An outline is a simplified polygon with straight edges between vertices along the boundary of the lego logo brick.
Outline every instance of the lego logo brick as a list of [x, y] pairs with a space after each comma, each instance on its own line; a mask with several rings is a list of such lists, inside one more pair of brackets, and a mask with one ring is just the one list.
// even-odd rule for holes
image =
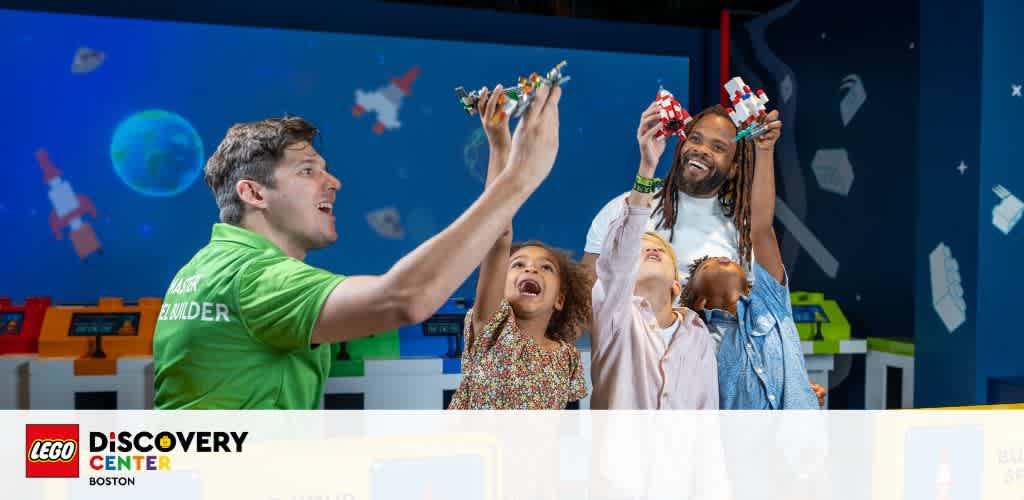
[[26, 424], [26, 447], [25, 451], [26, 477], [54, 478], [61, 477], [79, 478], [79, 428], [77, 424], [60, 425], [54, 424]]
[[77, 451], [77, 442], [70, 440], [37, 440], [32, 443], [29, 451], [28, 460], [32, 462], [69, 462], [74, 458]]

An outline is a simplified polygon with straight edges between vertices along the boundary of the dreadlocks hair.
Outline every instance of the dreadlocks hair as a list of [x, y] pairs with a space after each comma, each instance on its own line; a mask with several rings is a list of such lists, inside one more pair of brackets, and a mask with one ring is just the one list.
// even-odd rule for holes
[[546, 250], [556, 261], [558, 269], [560, 286], [559, 292], [564, 295], [563, 306], [561, 310], [555, 310], [548, 324], [545, 335], [549, 339], [574, 344], [582, 334], [584, 328], [588, 326], [591, 320], [591, 293], [592, 285], [588, 274], [582, 265], [572, 259], [570, 252], [560, 249], [551, 247], [539, 241], [532, 240], [524, 242], [514, 243], [511, 248], [510, 256], [525, 247], [537, 247]]
[[[743, 140], [738, 142], [732, 162], [736, 167], [731, 178], [727, 179], [718, 191], [718, 201], [725, 216], [732, 218], [739, 234], [739, 254], [743, 267], [748, 267], [751, 260], [752, 244], [750, 234], [750, 203], [755, 159], [752, 141]], [[685, 141], [678, 141], [672, 165], [664, 181], [663, 188], [654, 196], [657, 200], [653, 214], [662, 213], [657, 229], [669, 229], [669, 241], [673, 241], [678, 207], [678, 193], [683, 184], [683, 171], [682, 152]], [[709, 115], [717, 115], [732, 121], [723, 106], [715, 105], [697, 114], [684, 131], [688, 137], [701, 119]]]

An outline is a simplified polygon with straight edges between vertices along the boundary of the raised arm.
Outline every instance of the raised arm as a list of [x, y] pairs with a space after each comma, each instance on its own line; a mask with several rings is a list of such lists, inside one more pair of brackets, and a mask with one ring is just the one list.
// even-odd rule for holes
[[780, 135], [782, 122], [778, 120], [778, 110], [770, 112], [767, 117], [768, 131], [755, 138], [755, 162], [753, 183], [751, 193], [751, 242], [756, 261], [780, 283], [784, 281], [785, 271], [776, 236], [772, 225], [774, 217], [776, 194], [774, 171], [774, 146]]
[[312, 343], [328, 343], [357, 338], [393, 329], [406, 324], [421, 322], [430, 317], [481, 262], [499, 237], [506, 231], [518, 209], [547, 176], [553, 166], [558, 147], [558, 106], [561, 90], [545, 84], [540, 87], [515, 131], [507, 167], [466, 211], [442, 232], [428, 240], [400, 260], [383, 276], [357, 276], [346, 279], [331, 292], [322, 309], [312, 335]]
[[[511, 223], [507, 229], [493, 244], [481, 263], [477, 285], [472, 328], [472, 332], [480, 332], [485, 324], [498, 308], [503, 297], [512, 239]], [[491, 186], [504, 169], [509, 157], [512, 139], [509, 130], [509, 116], [500, 107], [505, 97], [502, 87], [499, 83], [491, 94], [485, 88], [478, 102], [479, 115], [488, 140], [489, 150], [488, 168], [485, 189]]]
[[[592, 302], [595, 324], [591, 331], [593, 348], [599, 349], [604, 337], [616, 331], [623, 321], [629, 321], [628, 308], [634, 292], [640, 257], [641, 240], [652, 210], [650, 204], [653, 194], [652, 190], [638, 191], [635, 186], [627, 195], [625, 207], [618, 210], [608, 227], [607, 233], [604, 237], [601, 254], [596, 257], [596, 280], [592, 296]], [[641, 153], [641, 160], [637, 172], [638, 177], [652, 180], [661, 154], [665, 151], [666, 137], [657, 137], [659, 109], [653, 104], [642, 115], [636, 134]]]

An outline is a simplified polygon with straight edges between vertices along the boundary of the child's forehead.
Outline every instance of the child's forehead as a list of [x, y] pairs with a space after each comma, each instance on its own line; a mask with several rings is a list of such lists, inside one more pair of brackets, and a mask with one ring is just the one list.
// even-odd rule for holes
[[543, 247], [532, 245], [528, 245], [517, 250], [512, 254], [512, 258], [546, 259], [555, 262], [557, 259], [553, 252]]
[[740, 264], [727, 258], [707, 258], [699, 263], [696, 268], [692, 271], [690, 278], [696, 283], [699, 278], [709, 274], [714, 277], [720, 279], [727, 277], [733, 277], [746, 280], [746, 273]]

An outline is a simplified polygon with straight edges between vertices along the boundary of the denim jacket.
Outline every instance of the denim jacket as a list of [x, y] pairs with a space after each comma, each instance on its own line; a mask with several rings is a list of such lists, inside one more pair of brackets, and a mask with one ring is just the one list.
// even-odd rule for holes
[[792, 315], [788, 285], [782, 285], [758, 264], [754, 262], [755, 283], [749, 295], [741, 297], [736, 305], [737, 315], [718, 309], [705, 310], [705, 319], [710, 333], [720, 345], [718, 356], [719, 397], [721, 409], [819, 409], [817, 399], [810, 385], [798, 333]]

